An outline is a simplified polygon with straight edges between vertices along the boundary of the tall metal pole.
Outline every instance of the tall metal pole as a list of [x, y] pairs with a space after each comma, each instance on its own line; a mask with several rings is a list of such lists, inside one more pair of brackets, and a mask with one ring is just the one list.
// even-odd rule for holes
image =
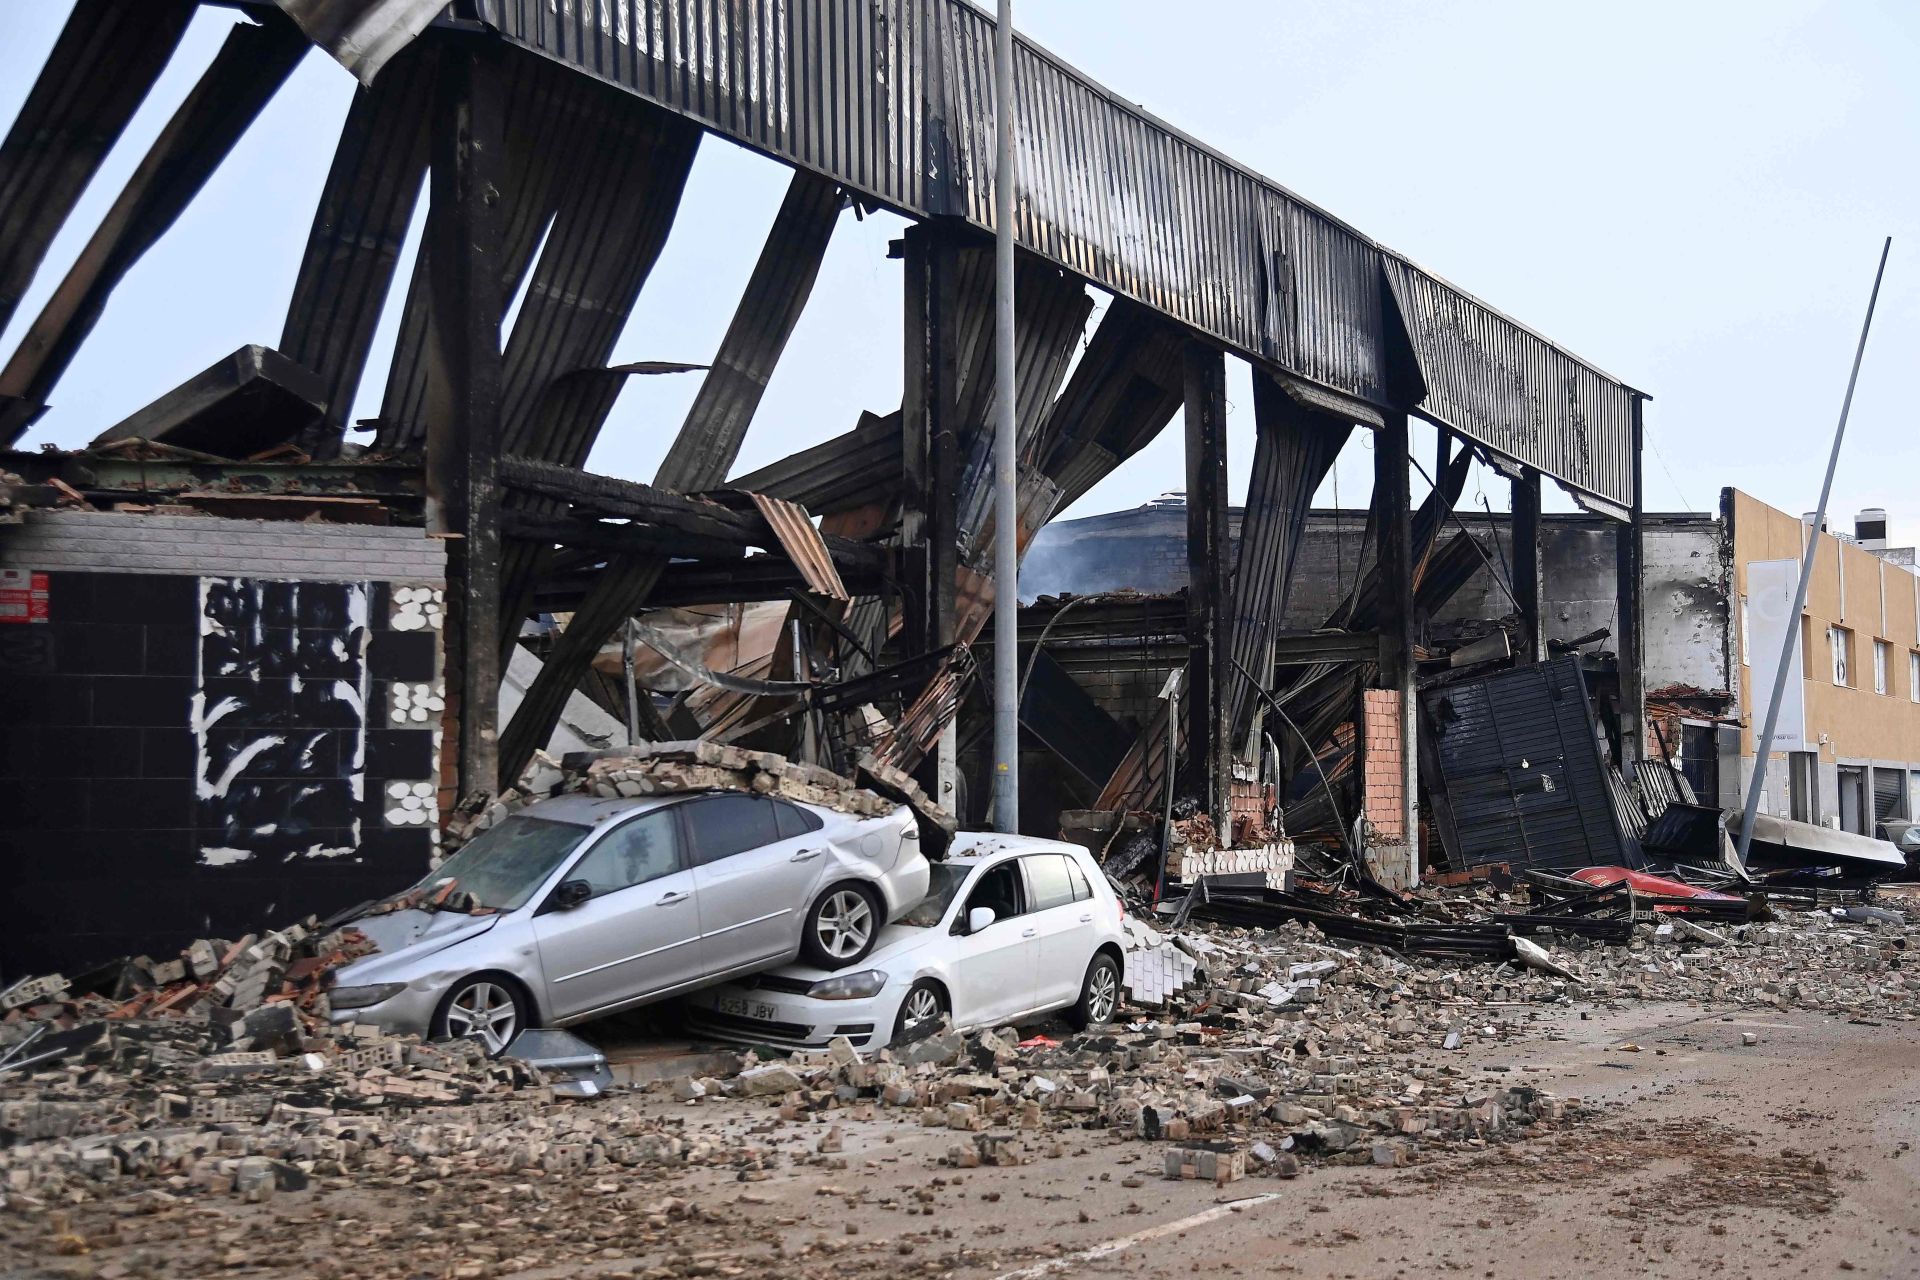
[[1762, 731], [1754, 741], [1754, 767], [1750, 778], [1737, 850], [1739, 862], [1745, 866], [1781, 703], [1789, 676], [1789, 665], [1799, 633], [1798, 621], [1806, 602], [1810, 578], [1852, 400], [1891, 243], [1890, 235], [1883, 246], [1835, 434], [1812, 527], [1808, 537], [1792, 607], [1790, 611]]
[[994, 64], [996, 140], [995, 201], [996, 324], [995, 329], [995, 485], [996, 489], [994, 651], [994, 823], [999, 832], [1019, 832], [1018, 745], [1019, 707], [1017, 633], [1019, 599], [1018, 576], [1017, 457], [1014, 304], [1015, 255], [1014, 234], [1015, 186], [1014, 159], [1013, 25], [1011, 0], [998, 0]]

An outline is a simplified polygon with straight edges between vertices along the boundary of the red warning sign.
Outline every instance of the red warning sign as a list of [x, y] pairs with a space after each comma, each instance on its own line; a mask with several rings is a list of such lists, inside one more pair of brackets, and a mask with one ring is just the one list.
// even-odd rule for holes
[[0, 624], [46, 623], [49, 619], [48, 574], [41, 572], [0, 568]]

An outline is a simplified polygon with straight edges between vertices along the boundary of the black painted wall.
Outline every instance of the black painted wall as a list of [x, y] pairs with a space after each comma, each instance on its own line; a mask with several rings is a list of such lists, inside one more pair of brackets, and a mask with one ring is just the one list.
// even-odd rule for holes
[[434, 779], [436, 723], [392, 725], [392, 682], [438, 683], [438, 632], [390, 628], [389, 584], [298, 583], [146, 574], [55, 572], [49, 578], [49, 623], [0, 625], [0, 899], [8, 908], [0, 937], [0, 973], [10, 978], [144, 952], [166, 956], [200, 935], [233, 937], [399, 889], [426, 872], [431, 851], [430, 824], [394, 826], [387, 819], [387, 782]]

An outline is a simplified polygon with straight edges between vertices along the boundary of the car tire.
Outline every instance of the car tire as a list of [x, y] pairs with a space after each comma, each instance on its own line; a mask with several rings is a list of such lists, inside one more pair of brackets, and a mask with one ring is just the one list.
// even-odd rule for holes
[[492, 973], [479, 973], [461, 979], [450, 988], [437, 1007], [431, 1028], [432, 1039], [477, 1039], [490, 1058], [500, 1056], [517, 1035], [531, 1026], [531, 1006], [518, 984], [503, 975]]
[[902, 1001], [888, 1045], [898, 1044], [911, 1033], [916, 1032], [929, 1017], [936, 1020], [951, 1016], [950, 1002], [943, 987], [932, 979], [920, 979], [913, 984]]
[[847, 967], [865, 958], [872, 951], [879, 931], [885, 922], [883, 908], [877, 894], [870, 888], [856, 883], [844, 882], [830, 887], [819, 896], [806, 913], [802, 928], [801, 958], [805, 963], [830, 971]]
[[1095, 955], [1088, 968], [1079, 999], [1065, 1014], [1066, 1021], [1076, 1030], [1082, 1031], [1111, 1021], [1120, 1005], [1121, 966], [1108, 954], [1103, 952]]

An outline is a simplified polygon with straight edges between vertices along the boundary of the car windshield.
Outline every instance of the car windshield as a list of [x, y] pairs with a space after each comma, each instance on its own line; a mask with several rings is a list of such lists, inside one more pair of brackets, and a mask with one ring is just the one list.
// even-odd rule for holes
[[945, 863], [935, 863], [930, 866], [929, 892], [921, 903], [899, 919], [896, 923], [918, 927], [932, 928], [940, 923], [959, 891], [974, 869], [972, 865]]
[[437, 891], [452, 880], [454, 891], [447, 900], [459, 897], [463, 908], [509, 911], [522, 907], [551, 873], [590, 833], [591, 827], [514, 814], [477, 836], [422, 880], [415, 890]]

